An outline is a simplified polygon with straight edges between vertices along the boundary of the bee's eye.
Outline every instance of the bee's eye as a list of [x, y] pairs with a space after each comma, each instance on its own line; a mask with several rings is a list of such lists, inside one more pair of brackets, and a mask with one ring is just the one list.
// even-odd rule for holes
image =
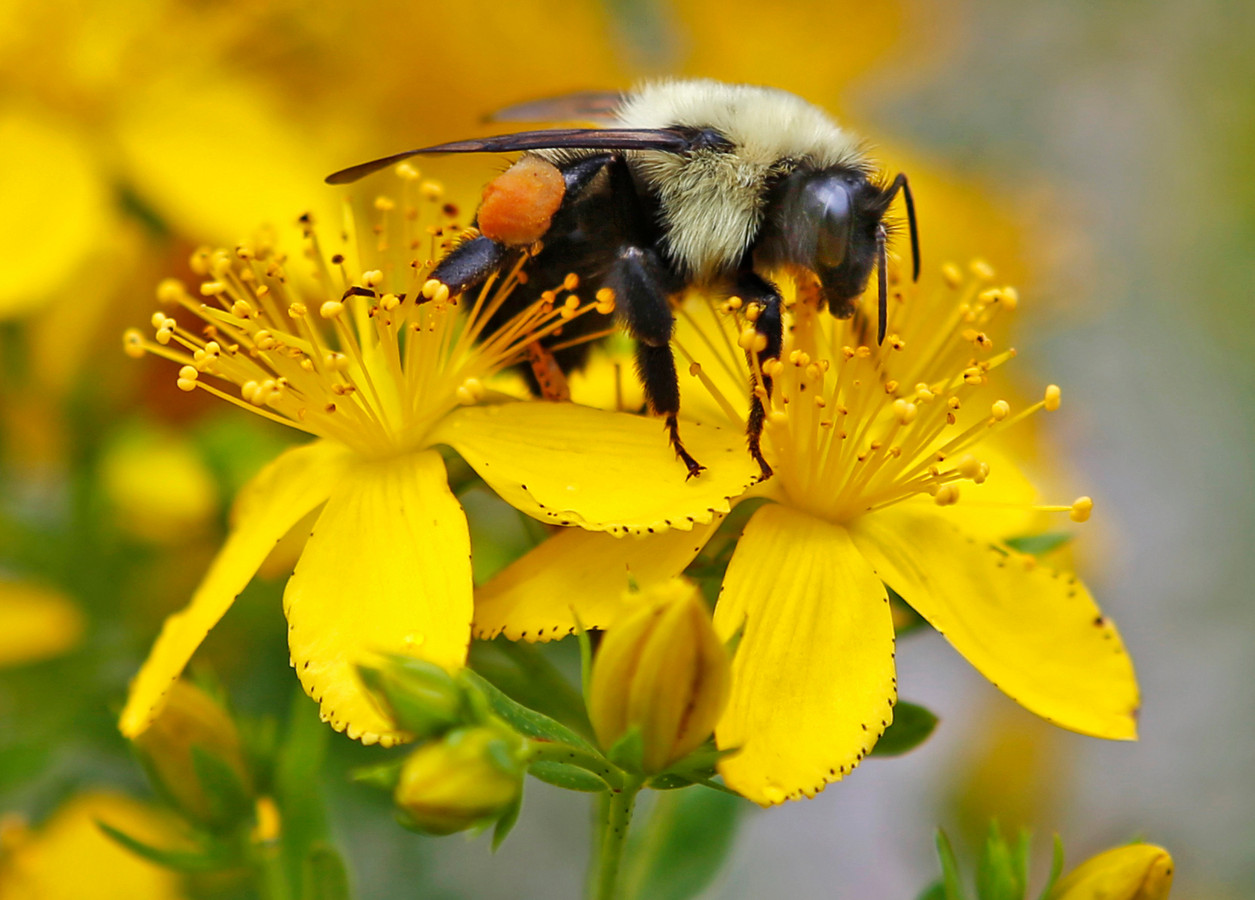
[[818, 267], [829, 269], [839, 267], [844, 260], [849, 246], [852, 218], [852, 202], [848, 188], [842, 181], [835, 179], [817, 179], [807, 185], [809, 213], [813, 216], [817, 232], [816, 245], [816, 262]]
[[845, 175], [836, 173], [795, 172], [780, 183], [770, 214], [771, 223], [767, 242], [769, 253], [777, 259], [790, 262], [818, 272], [830, 272], [842, 266], [849, 256], [856, 213], [854, 202], [854, 192]]

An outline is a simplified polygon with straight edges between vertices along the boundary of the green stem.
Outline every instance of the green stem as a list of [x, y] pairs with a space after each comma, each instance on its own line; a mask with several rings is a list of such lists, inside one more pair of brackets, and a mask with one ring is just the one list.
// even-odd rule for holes
[[622, 789], [610, 792], [604, 829], [598, 855], [595, 900], [616, 900], [619, 874], [628, 832], [637, 795], [643, 783], [642, 779], [629, 775]]

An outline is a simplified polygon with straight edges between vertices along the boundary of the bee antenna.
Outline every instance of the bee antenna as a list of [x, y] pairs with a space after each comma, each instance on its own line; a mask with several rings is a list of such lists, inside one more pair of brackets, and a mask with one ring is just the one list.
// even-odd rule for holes
[[904, 173], [899, 173], [891, 184], [888, 190], [888, 201], [892, 202], [899, 189], [902, 191], [906, 205], [913, 264], [913, 281], [918, 281], [921, 266], [920, 258], [917, 221], [914, 201], [907, 177]]
[[877, 335], [878, 345], [883, 343], [887, 330], [887, 286], [886, 243], [886, 234], [885, 229], [882, 224], [877, 230], [876, 242], [878, 281], [878, 331]]

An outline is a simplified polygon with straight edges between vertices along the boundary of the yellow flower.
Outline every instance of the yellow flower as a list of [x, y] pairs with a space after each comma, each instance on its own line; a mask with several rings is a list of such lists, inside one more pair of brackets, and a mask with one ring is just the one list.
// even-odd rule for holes
[[696, 585], [683, 579], [671, 579], [630, 598], [639, 608], [614, 626], [600, 646], [593, 666], [589, 697], [589, 715], [602, 747], [608, 750], [634, 727], [641, 732], [643, 772], [656, 774], [700, 747], [709, 737], [728, 699], [730, 670], [727, 653], [712, 628], [709, 613]]
[[[981, 442], [1041, 409], [1057, 408], [1061, 393], [1052, 385], [1038, 403], [1014, 411], [992, 382], [1014, 352], [993, 347], [991, 322], [1018, 301], [1014, 290], [989, 287], [992, 273], [979, 264], [972, 279], [946, 266], [943, 285], [928, 294], [894, 284], [888, 340], [876, 346], [873, 303], [851, 321], [837, 321], [802, 297], [789, 300], [790, 324], [782, 360], [767, 363], [775, 384], [762, 445], [776, 476], [753, 492], [770, 501], [751, 515], [728, 566], [713, 623], [724, 641], [742, 633], [734, 661], [731, 701], [715, 732], [720, 748], [740, 748], [719, 766], [728, 784], [762, 805], [813, 794], [854, 769], [890, 723], [896, 695], [893, 624], [885, 584], [897, 592], [997, 686], [1028, 709], [1065, 728], [1105, 738], [1134, 739], [1138, 693], [1132, 666], [1117, 633], [1075, 576], [1053, 570], [999, 542], [1025, 525], [1033, 512], [1031, 489], [1008, 461]], [[586, 627], [610, 625], [623, 611], [615, 600], [627, 570], [641, 584], [680, 571], [696, 554], [713, 524], [700, 532], [613, 545], [593, 535], [563, 532], [485, 584], [477, 600], [476, 634], [536, 639], [570, 632], [575, 615]], [[688, 384], [681, 407], [707, 421], [744, 422], [746, 371], [742, 347], [753, 345], [752, 315], [735, 297], [720, 309], [697, 296], [683, 307], [675, 340], [700, 386]], [[1071, 506], [1047, 507], [1083, 522], [1093, 503], [1083, 497]], [[555, 564], [571, 558], [571, 581]]]
[[60, 655], [72, 649], [80, 642], [84, 629], [84, 617], [78, 606], [59, 592], [28, 582], [0, 579], [0, 667], [28, 664]]
[[1166, 849], [1150, 844], [1132, 844], [1103, 852], [1091, 858], [1057, 882], [1049, 895], [1049, 900], [1167, 900], [1173, 880], [1173, 859]]
[[[523, 358], [527, 344], [594, 309], [567, 288], [528, 307], [492, 333], [485, 328], [518, 280], [511, 273], [470, 298], [422, 293], [444, 217], [439, 187], [402, 166], [399, 199], [377, 198], [372, 213], [347, 222], [342, 250], [325, 255], [311, 224], [305, 249], [316, 276], [303, 284], [298, 269], [267, 243], [195, 253], [191, 265], [205, 279], [194, 294], [177, 281], [162, 282], [157, 295], [169, 311], [153, 314], [154, 340], [133, 329], [124, 338], [129, 355], [155, 354], [178, 364], [178, 385], [185, 391], [203, 390], [263, 417], [320, 438], [281, 454], [242, 491], [235, 505], [230, 536], [186, 609], [170, 618], [132, 687], [119, 727], [130, 738], [142, 732], [194, 651], [283, 536], [307, 515], [321, 508], [284, 594], [292, 662], [306, 691], [320, 703], [322, 719], [362, 741], [390, 744], [404, 738], [366, 696], [353, 668], [374, 652], [407, 654], [453, 669], [466, 659], [472, 613], [470, 542], [465, 514], [449, 487], [438, 444], [451, 445], [507, 501], [544, 521], [641, 532], [670, 521], [687, 527], [712, 521], [753, 479], [744, 459], [706, 477], [686, 481], [657, 421], [561, 404], [510, 402], [474, 405], [495, 398], [483, 386], [490, 375]], [[712, 460], [736, 435], [708, 426], [685, 435], [692, 450]], [[652, 485], [648, 492], [622, 489], [637, 483]], [[191, 328], [188, 312], [202, 323]]]
[[172, 832], [171, 823], [149, 808], [120, 795], [98, 792], [79, 794], [60, 808], [49, 820], [33, 831], [8, 816], [0, 825], [0, 897], [36, 900], [128, 900], [141, 897], [150, 900], [172, 900], [185, 896], [178, 874], [138, 857], [105, 834], [98, 825], [102, 822], [151, 845], [164, 846]]

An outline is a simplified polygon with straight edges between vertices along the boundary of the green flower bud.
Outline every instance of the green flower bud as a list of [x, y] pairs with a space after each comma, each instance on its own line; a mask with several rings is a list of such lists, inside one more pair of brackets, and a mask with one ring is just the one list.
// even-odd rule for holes
[[1086, 861], [1056, 883], [1049, 896], [1049, 900], [1165, 900], [1170, 892], [1173, 876], [1173, 861], [1167, 850], [1151, 844], [1133, 844], [1112, 849], [1099, 854]]
[[447, 671], [437, 664], [417, 658], [393, 656], [379, 668], [364, 668], [360, 670], [363, 681], [371, 692], [391, 713], [398, 726], [418, 740], [437, 737], [464, 723], [466, 717], [464, 690]]
[[179, 680], [172, 685], [156, 718], [133, 742], [156, 785], [188, 817], [209, 826], [223, 826], [239, 819], [251, 809], [252, 781], [235, 724], [225, 710], [209, 695], [189, 682]]
[[728, 654], [713, 629], [707, 607], [692, 582], [674, 579], [637, 595], [641, 607], [608, 630], [595, 659], [591, 680], [589, 707], [590, 718], [602, 747], [608, 749], [634, 728], [639, 730], [642, 746], [641, 766], [644, 774], [658, 773], [698, 748], [709, 737], [728, 700], [731, 674]]
[[477, 726], [453, 731], [442, 738], [419, 747], [404, 761], [393, 799], [406, 816], [408, 826], [427, 833], [444, 835], [492, 822], [508, 810], [519, 799], [525, 768], [522, 758], [523, 742], [516, 734], [490, 726]]

